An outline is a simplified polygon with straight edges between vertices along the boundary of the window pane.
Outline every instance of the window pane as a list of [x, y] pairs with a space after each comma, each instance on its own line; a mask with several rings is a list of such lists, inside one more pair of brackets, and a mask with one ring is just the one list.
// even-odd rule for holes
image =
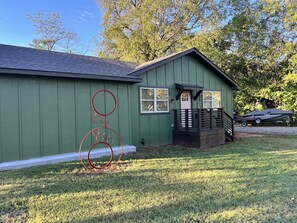
[[142, 93], [142, 99], [152, 99], [153, 101], [154, 97], [154, 89], [141, 89]]
[[168, 103], [165, 101], [158, 101], [157, 104], [157, 111], [168, 111]]
[[212, 100], [212, 92], [206, 91], [204, 92], [203, 93], [203, 100]]
[[152, 101], [142, 101], [142, 112], [152, 111], [153, 113], [154, 109], [154, 102]]
[[189, 94], [187, 93], [182, 93], [181, 98], [182, 101], [189, 101]]
[[221, 107], [220, 103], [221, 105], [220, 101], [214, 101], [213, 104], [214, 108], [220, 108]]
[[221, 101], [221, 92], [217, 91], [216, 91], [214, 92], [213, 93], [213, 99], [216, 101]]
[[168, 90], [166, 89], [157, 89], [156, 91], [156, 95], [157, 99], [161, 99], [166, 100], [168, 99]]
[[211, 108], [212, 104], [211, 101], [203, 101], [203, 108]]

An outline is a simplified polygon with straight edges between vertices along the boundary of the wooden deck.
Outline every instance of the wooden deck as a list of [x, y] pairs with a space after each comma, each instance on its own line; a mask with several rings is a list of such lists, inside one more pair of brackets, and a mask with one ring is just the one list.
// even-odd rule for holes
[[[233, 120], [231, 121], [231, 125], [226, 125], [226, 116], [222, 108], [216, 109], [173, 109], [174, 115], [173, 142], [173, 144], [191, 147], [203, 148], [213, 146], [225, 144], [226, 140], [226, 136], [227, 132], [233, 131]], [[226, 126], [230, 126], [228, 130]]]

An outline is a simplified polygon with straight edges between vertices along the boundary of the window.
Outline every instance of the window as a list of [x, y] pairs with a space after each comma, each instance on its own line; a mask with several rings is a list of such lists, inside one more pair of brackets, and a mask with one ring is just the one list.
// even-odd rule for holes
[[189, 94], [181, 94], [181, 97], [182, 101], [189, 101]]
[[140, 90], [141, 109], [141, 113], [156, 113], [169, 112], [169, 105], [168, 100], [169, 96], [167, 88], [151, 88], [141, 87]]
[[203, 91], [203, 108], [220, 108], [221, 106], [221, 92], [219, 91]]

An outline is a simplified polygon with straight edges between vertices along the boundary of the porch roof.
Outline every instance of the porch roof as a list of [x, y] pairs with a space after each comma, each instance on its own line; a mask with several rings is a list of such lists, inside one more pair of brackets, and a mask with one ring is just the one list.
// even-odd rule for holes
[[178, 100], [181, 95], [183, 91], [193, 91], [193, 90], [197, 91], [194, 97], [194, 100], [196, 100], [202, 92], [204, 88], [202, 86], [196, 85], [184, 84], [180, 84], [176, 83], [175, 85], [176, 87], [179, 91], [176, 97], [176, 100]]
[[198, 85], [182, 84], [177, 83], [175, 84], [178, 89], [187, 90], [201, 90], [205, 89], [203, 87]]

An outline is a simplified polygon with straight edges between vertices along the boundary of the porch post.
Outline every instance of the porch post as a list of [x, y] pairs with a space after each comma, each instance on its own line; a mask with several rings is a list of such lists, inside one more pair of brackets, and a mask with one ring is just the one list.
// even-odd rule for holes
[[186, 133], [188, 130], [189, 124], [188, 121], [189, 123], [188, 117], [189, 119], [188, 114], [188, 109], [185, 109], [185, 127]]
[[214, 129], [213, 128], [213, 110], [211, 107], [210, 112], [210, 130]]
[[197, 121], [198, 119], [198, 126], [197, 124], [198, 127], [198, 131], [200, 135], [201, 129], [201, 109], [198, 109], [198, 116]]
[[221, 122], [222, 126], [220, 127], [224, 128], [224, 110], [225, 109], [221, 108]]
[[175, 131], [177, 128], [177, 110], [175, 109], [173, 109], [174, 113], [174, 127], [173, 127]]

